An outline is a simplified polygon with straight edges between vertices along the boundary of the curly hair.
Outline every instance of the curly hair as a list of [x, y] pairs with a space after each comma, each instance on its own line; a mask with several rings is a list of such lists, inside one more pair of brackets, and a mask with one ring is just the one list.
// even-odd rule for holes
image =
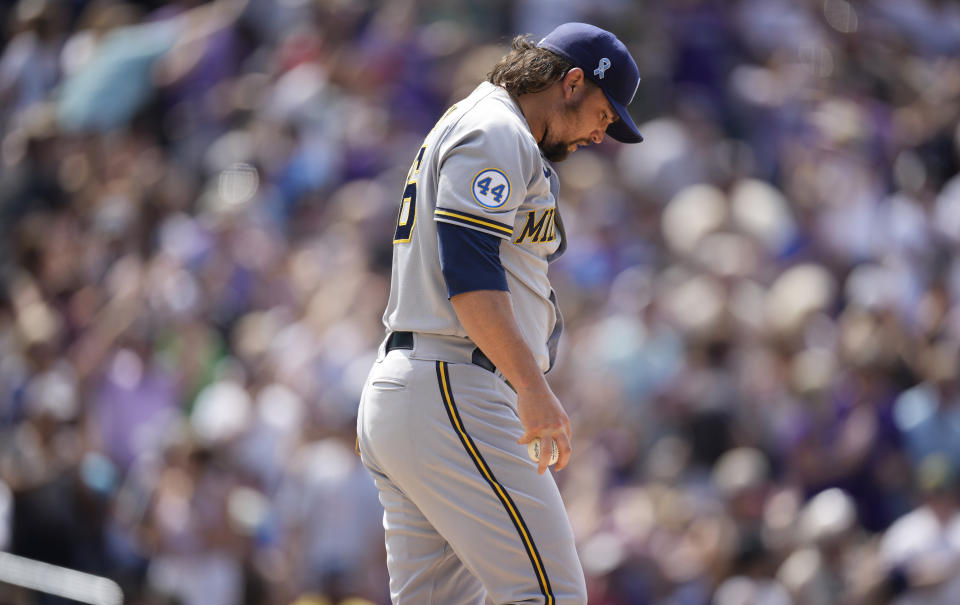
[[487, 77], [489, 82], [503, 87], [514, 96], [542, 91], [560, 79], [571, 69], [572, 65], [569, 61], [550, 51], [539, 47], [524, 34], [513, 39], [510, 52], [503, 57], [493, 68]]

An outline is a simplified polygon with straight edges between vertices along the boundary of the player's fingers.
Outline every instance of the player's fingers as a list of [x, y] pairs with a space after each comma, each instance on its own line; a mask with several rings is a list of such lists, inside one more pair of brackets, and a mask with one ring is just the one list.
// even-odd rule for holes
[[540, 441], [541, 446], [540, 451], [540, 455], [538, 465], [538, 474], [543, 474], [548, 467], [552, 453], [552, 444], [550, 444], [550, 437], [542, 437]]
[[561, 433], [554, 436], [554, 440], [556, 441], [558, 448], [558, 461], [555, 466], [555, 470], [561, 470], [566, 467], [572, 454], [572, 445], [570, 440], [566, 433]]
[[544, 437], [545, 439], [549, 438], [549, 435], [559, 431], [563, 431], [563, 429], [554, 429], [548, 426], [536, 426], [525, 430], [524, 434], [517, 440], [517, 444], [526, 444], [537, 438]]

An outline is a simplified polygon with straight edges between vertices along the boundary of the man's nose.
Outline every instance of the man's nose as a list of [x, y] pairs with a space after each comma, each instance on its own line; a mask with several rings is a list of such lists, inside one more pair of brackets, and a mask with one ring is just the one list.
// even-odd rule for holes
[[598, 144], [602, 142], [604, 137], [604, 131], [600, 130], [596, 130], [591, 133], [590, 139], [594, 144]]

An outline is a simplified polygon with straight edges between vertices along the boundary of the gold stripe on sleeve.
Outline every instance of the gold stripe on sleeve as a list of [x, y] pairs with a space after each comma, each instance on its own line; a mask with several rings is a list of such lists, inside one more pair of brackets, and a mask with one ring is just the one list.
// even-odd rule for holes
[[467, 214], [441, 209], [436, 209], [434, 213], [437, 216], [441, 216], [469, 222], [480, 225], [506, 235], [512, 235], [514, 229], [503, 224], [480, 218]]

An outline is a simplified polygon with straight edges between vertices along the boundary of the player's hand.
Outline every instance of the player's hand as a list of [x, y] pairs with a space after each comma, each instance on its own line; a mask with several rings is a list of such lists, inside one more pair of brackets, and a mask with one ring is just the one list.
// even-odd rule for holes
[[540, 437], [543, 451], [539, 461], [538, 473], [543, 474], [550, 463], [551, 439], [556, 440], [559, 455], [555, 470], [562, 470], [567, 464], [572, 453], [570, 424], [569, 419], [561, 403], [547, 385], [543, 387], [526, 391], [518, 390], [518, 408], [520, 420], [525, 431], [524, 435], [518, 440], [518, 444], [527, 444]]

